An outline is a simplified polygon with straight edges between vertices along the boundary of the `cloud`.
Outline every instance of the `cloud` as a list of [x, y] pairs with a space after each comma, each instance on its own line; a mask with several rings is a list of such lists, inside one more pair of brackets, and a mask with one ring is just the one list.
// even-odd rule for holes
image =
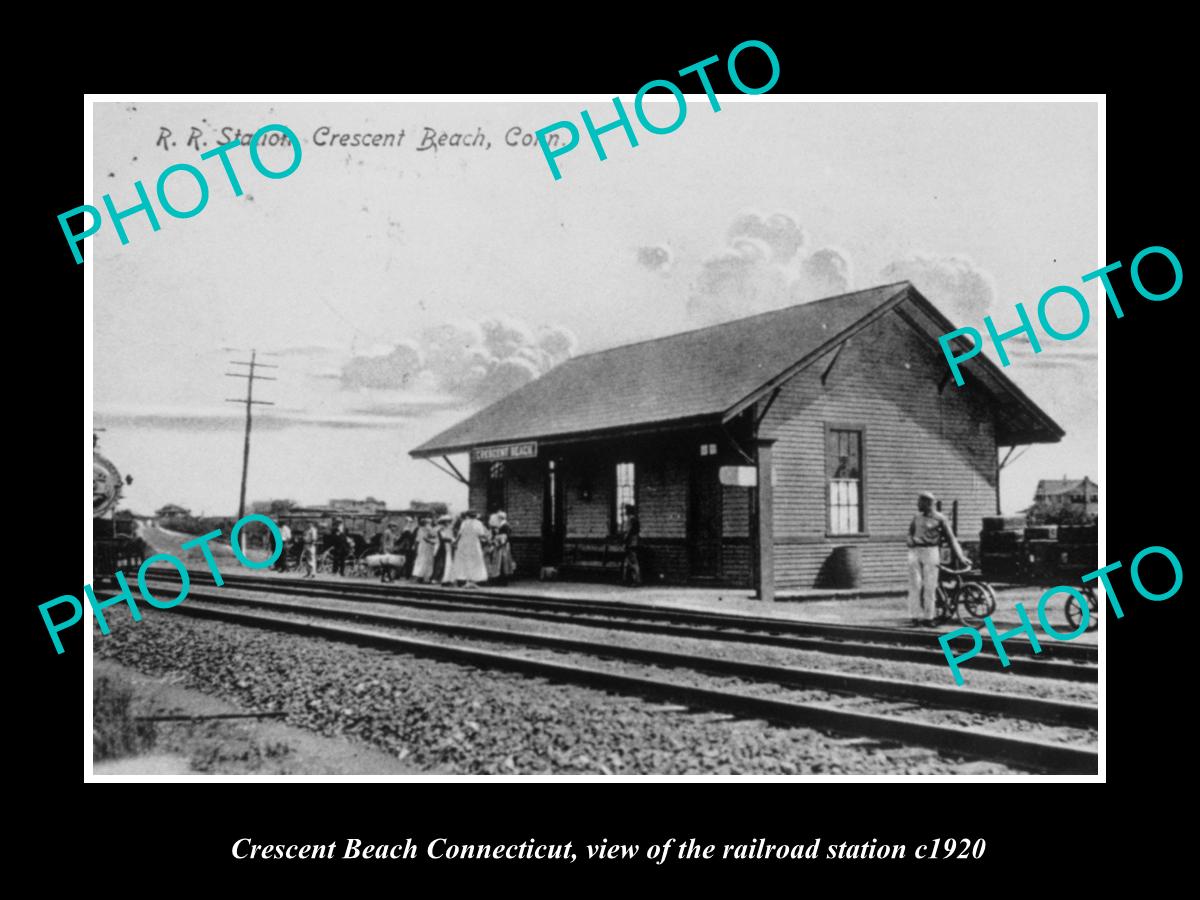
[[738, 216], [729, 229], [728, 236], [731, 243], [735, 243], [741, 238], [749, 238], [759, 241], [768, 248], [772, 261], [786, 263], [793, 259], [806, 240], [805, 232], [792, 216], [782, 212], [778, 212], [766, 218], [754, 212], [747, 212]]
[[764, 241], [740, 237], [730, 249], [702, 263], [695, 290], [689, 297], [686, 310], [690, 316], [713, 323], [749, 315], [779, 305], [785, 305], [789, 282], [789, 272], [770, 261], [772, 250]]
[[849, 290], [852, 282], [850, 262], [848, 256], [839, 250], [827, 247], [816, 250], [803, 259], [800, 266], [800, 276], [793, 287], [793, 293], [798, 295], [803, 299], [808, 300], [845, 293]]
[[[685, 305], [688, 315], [704, 324], [713, 324], [853, 291], [856, 287], [850, 254], [831, 245], [811, 247], [808, 236], [795, 215], [782, 211], [767, 215], [749, 211], [736, 216], [726, 233], [726, 246], [702, 262]], [[865, 286], [910, 280], [954, 321], [979, 322], [992, 306], [996, 295], [990, 275], [964, 256], [916, 254], [885, 266], [877, 279]]]
[[404, 387], [422, 369], [422, 353], [416, 342], [404, 341], [394, 347], [385, 355], [356, 356], [346, 363], [341, 372], [343, 383], [350, 386], [373, 388], [389, 388]]
[[450, 321], [424, 330], [416, 340], [403, 341], [384, 354], [354, 356], [341, 368], [342, 387], [354, 389], [409, 390], [444, 395], [471, 403], [489, 402], [533, 380], [571, 356], [578, 345], [574, 334], [560, 327], [533, 329], [527, 323], [512, 317], [494, 316], [476, 320]]
[[662, 245], [655, 245], [651, 246], [644, 246], [637, 248], [637, 263], [650, 271], [666, 272], [670, 271], [673, 261], [673, 257], [669, 247]]
[[995, 293], [990, 275], [975, 266], [968, 258], [961, 256], [939, 256], [918, 254], [892, 263], [885, 267], [880, 274], [881, 284], [908, 280], [954, 322], [977, 323], [988, 313], [994, 301]]
[[808, 237], [795, 216], [781, 211], [765, 216], [756, 212], [747, 212], [736, 217], [728, 230], [726, 248], [704, 261], [687, 302], [688, 315], [705, 323], [717, 323], [844, 292], [852, 288], [851, 262], [844, 252], [827, 246], [807, 252]]

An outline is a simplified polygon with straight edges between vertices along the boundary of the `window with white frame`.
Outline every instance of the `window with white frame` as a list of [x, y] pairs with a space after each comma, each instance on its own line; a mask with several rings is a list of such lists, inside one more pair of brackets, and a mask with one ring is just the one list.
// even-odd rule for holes
[[615, 508], [614, 513], [614, 520], [617, 533], [623, 532], [626, 526], [627, 513], [625, 507], [636, 504], [636, 482], [635, 465], [631, 462], [617, 463], [615, 472], [616, 488], [614, 495]]
[[829, 534], [859, 534], [864, 532], [862, 486], [863, 482], [862, 431], [858, 429], [828, 429], [826, 456], [828, 478]]

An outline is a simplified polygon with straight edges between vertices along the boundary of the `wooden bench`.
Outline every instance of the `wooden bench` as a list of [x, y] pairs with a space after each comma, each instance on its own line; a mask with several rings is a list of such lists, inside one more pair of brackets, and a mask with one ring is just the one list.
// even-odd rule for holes
[[625, 556], [625, 550], [622, 542], [611, 540], [601, 542], [596, 540], [589, 541], [577, 540], [564, 543], [562, 568], [597, 570], [603, 572], [614, 571], [619, 575]]

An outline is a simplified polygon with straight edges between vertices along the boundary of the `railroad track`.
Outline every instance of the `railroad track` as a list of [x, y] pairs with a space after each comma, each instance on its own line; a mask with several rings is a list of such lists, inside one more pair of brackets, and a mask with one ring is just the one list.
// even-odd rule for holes
[[[934, 631], [830, 624], [677, 609], [613, 601], [570, 600], [408, 584], [384, 585], [356, 582], [317, 582], [222, 574], [226, 585], [266, 593], [298, 597], [364, 601], [460, 613], [474, 611], [511, 617], [706, 640], [747, 643], [945, 667], [946, 658], [937, 645]], [[986, 639], [983, 651], [970, 662], [972, 667], [1023, 675], [1096, 683], [1095, 646], [1065, 644], [1056, 646], [1043, 645], [1043, 653], [1035, 656], [1028, 641], [1008, 641], [1010, 666], [1003, 667]], [[206, 571], [193, 574], [193, 586], [211, 579]], [[151, 579], [178, 583], [178, 578], [155, 573]]]
[[839, 708], [833, 705], [758, 696], [740, 691], [681, 684], [668, 678], [639, 676], [607, 669], [473, 647], [427, 641], [388, 632], [314, 622], [313, 618], [349, 620], [394, 629], [430, 631], [456, 638], [508, 644], [662, 667], [672, 670], [683, 669], [785, 686], [989, 713], [1087, 728], [1096, 728], [1097, 709], [1088, 705], [830, 672], [725, 659], [537, 633], [523, 632], [280, 600], [237, 597], [215, 591], [195, 591], [173, 611], [190, 616], [288, 632], [550, 678], [747, 717], [929, 747], [939, 751], [986, 758], [1037, 771], [1096, 773], [1098, 761], [1095, 751], [1081, 747]]

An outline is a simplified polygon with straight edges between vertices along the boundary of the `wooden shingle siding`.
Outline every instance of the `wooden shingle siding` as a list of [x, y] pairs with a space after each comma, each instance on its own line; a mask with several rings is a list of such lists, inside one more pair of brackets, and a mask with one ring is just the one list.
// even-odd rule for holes
[[540, 540], [543, 509], [542, 500], [543, 482], [541, 468], [535, 460], [506, 463], [506, 485], [505, 489], [508, 519], [513, 536], [534, 537]]
[[[982, 517], [994, 513], [996, 449], [992, 417], [983, 396], [949, 382], [938, 392], [947, 370], [943, 356], [897, 314], [890, 313], [853, 338], [837, 360], [824, 385], [820, 380], [833, 358], [833, 351], [787, 383], [766, 415], [760, 433], [775, 438], [775, 540], [776, 578], [779, 589], [816, 587], [832, 548], [845, 544], [861, 544], [863, 586], [903, 586], [906, 572], [905, 538], [920, 490], [931, 490], [941, 499], [943, 512], [950, 517], [955, 499], [959, 505], [959, 534], [970, 540], [978, 535]], [[863, 429], [865, 535], [828, 535], [826, 427]]]
[[[512, 534], [511, 539], [513, 556], [519, 577], [535, 577], [541, 565], [542, 481], [541, 466], [536, 460], [506, 462], [505, 502]], [[488, 463], [475, 463], [470, 466], [469, 506], [479, 512], [485, 525], [492, 510], [486, 510]]]
[[750, 490], [743, 487], [731, 487], [727, 486], [723, 488], [722, 505], [722, 533], [724, 537], [732, 537], [742, 538], [750, 536]]
[[733, 541], [726, 540], [723, 546], [722, 553], [722, 580], [733, 586], [749, 588], [753, 586], [752, 556], [753, 550], [752, 545], [749, 540]]
[[542, 542], [540, 537], [532, 537], [518, 536], [514, 534], [511, 538], [511, 546], [513, 558], [516, 568], [516, 578], [537, 578], [541, 567], [542, 555]]
[[487, 489], [488, 467], [486, 463], [471, 463], [468, 478], [469, 482], [468, 495], [468, 508], [484, 514], [487, 501]]
[[[565, 513], [567, 538], [604, 538], [609, 536], [614, 485], [613, 475], [606, 466], [587, 471], [568, 465], [565, 472]], [[585, 500], [585, 492], [590, 496]]]
[[686, 537], [688, 498], [688, 477], [687, 461], [676, 455], [649, 457], [638, 465], [636, 472], [638, 481], [637, 494], [641, 532], [644, 538], [682, 538]]
[[[541, 538], [542, 504], [542, 476], [540, 468], [535, 461], [505, 462], [505, 508], [513, 536]], [[469, 492], [469, 508], [477, 511], [485, 525], [491, 513], [497, 511], [486, 508], [489, 463], [471, 464]]]

